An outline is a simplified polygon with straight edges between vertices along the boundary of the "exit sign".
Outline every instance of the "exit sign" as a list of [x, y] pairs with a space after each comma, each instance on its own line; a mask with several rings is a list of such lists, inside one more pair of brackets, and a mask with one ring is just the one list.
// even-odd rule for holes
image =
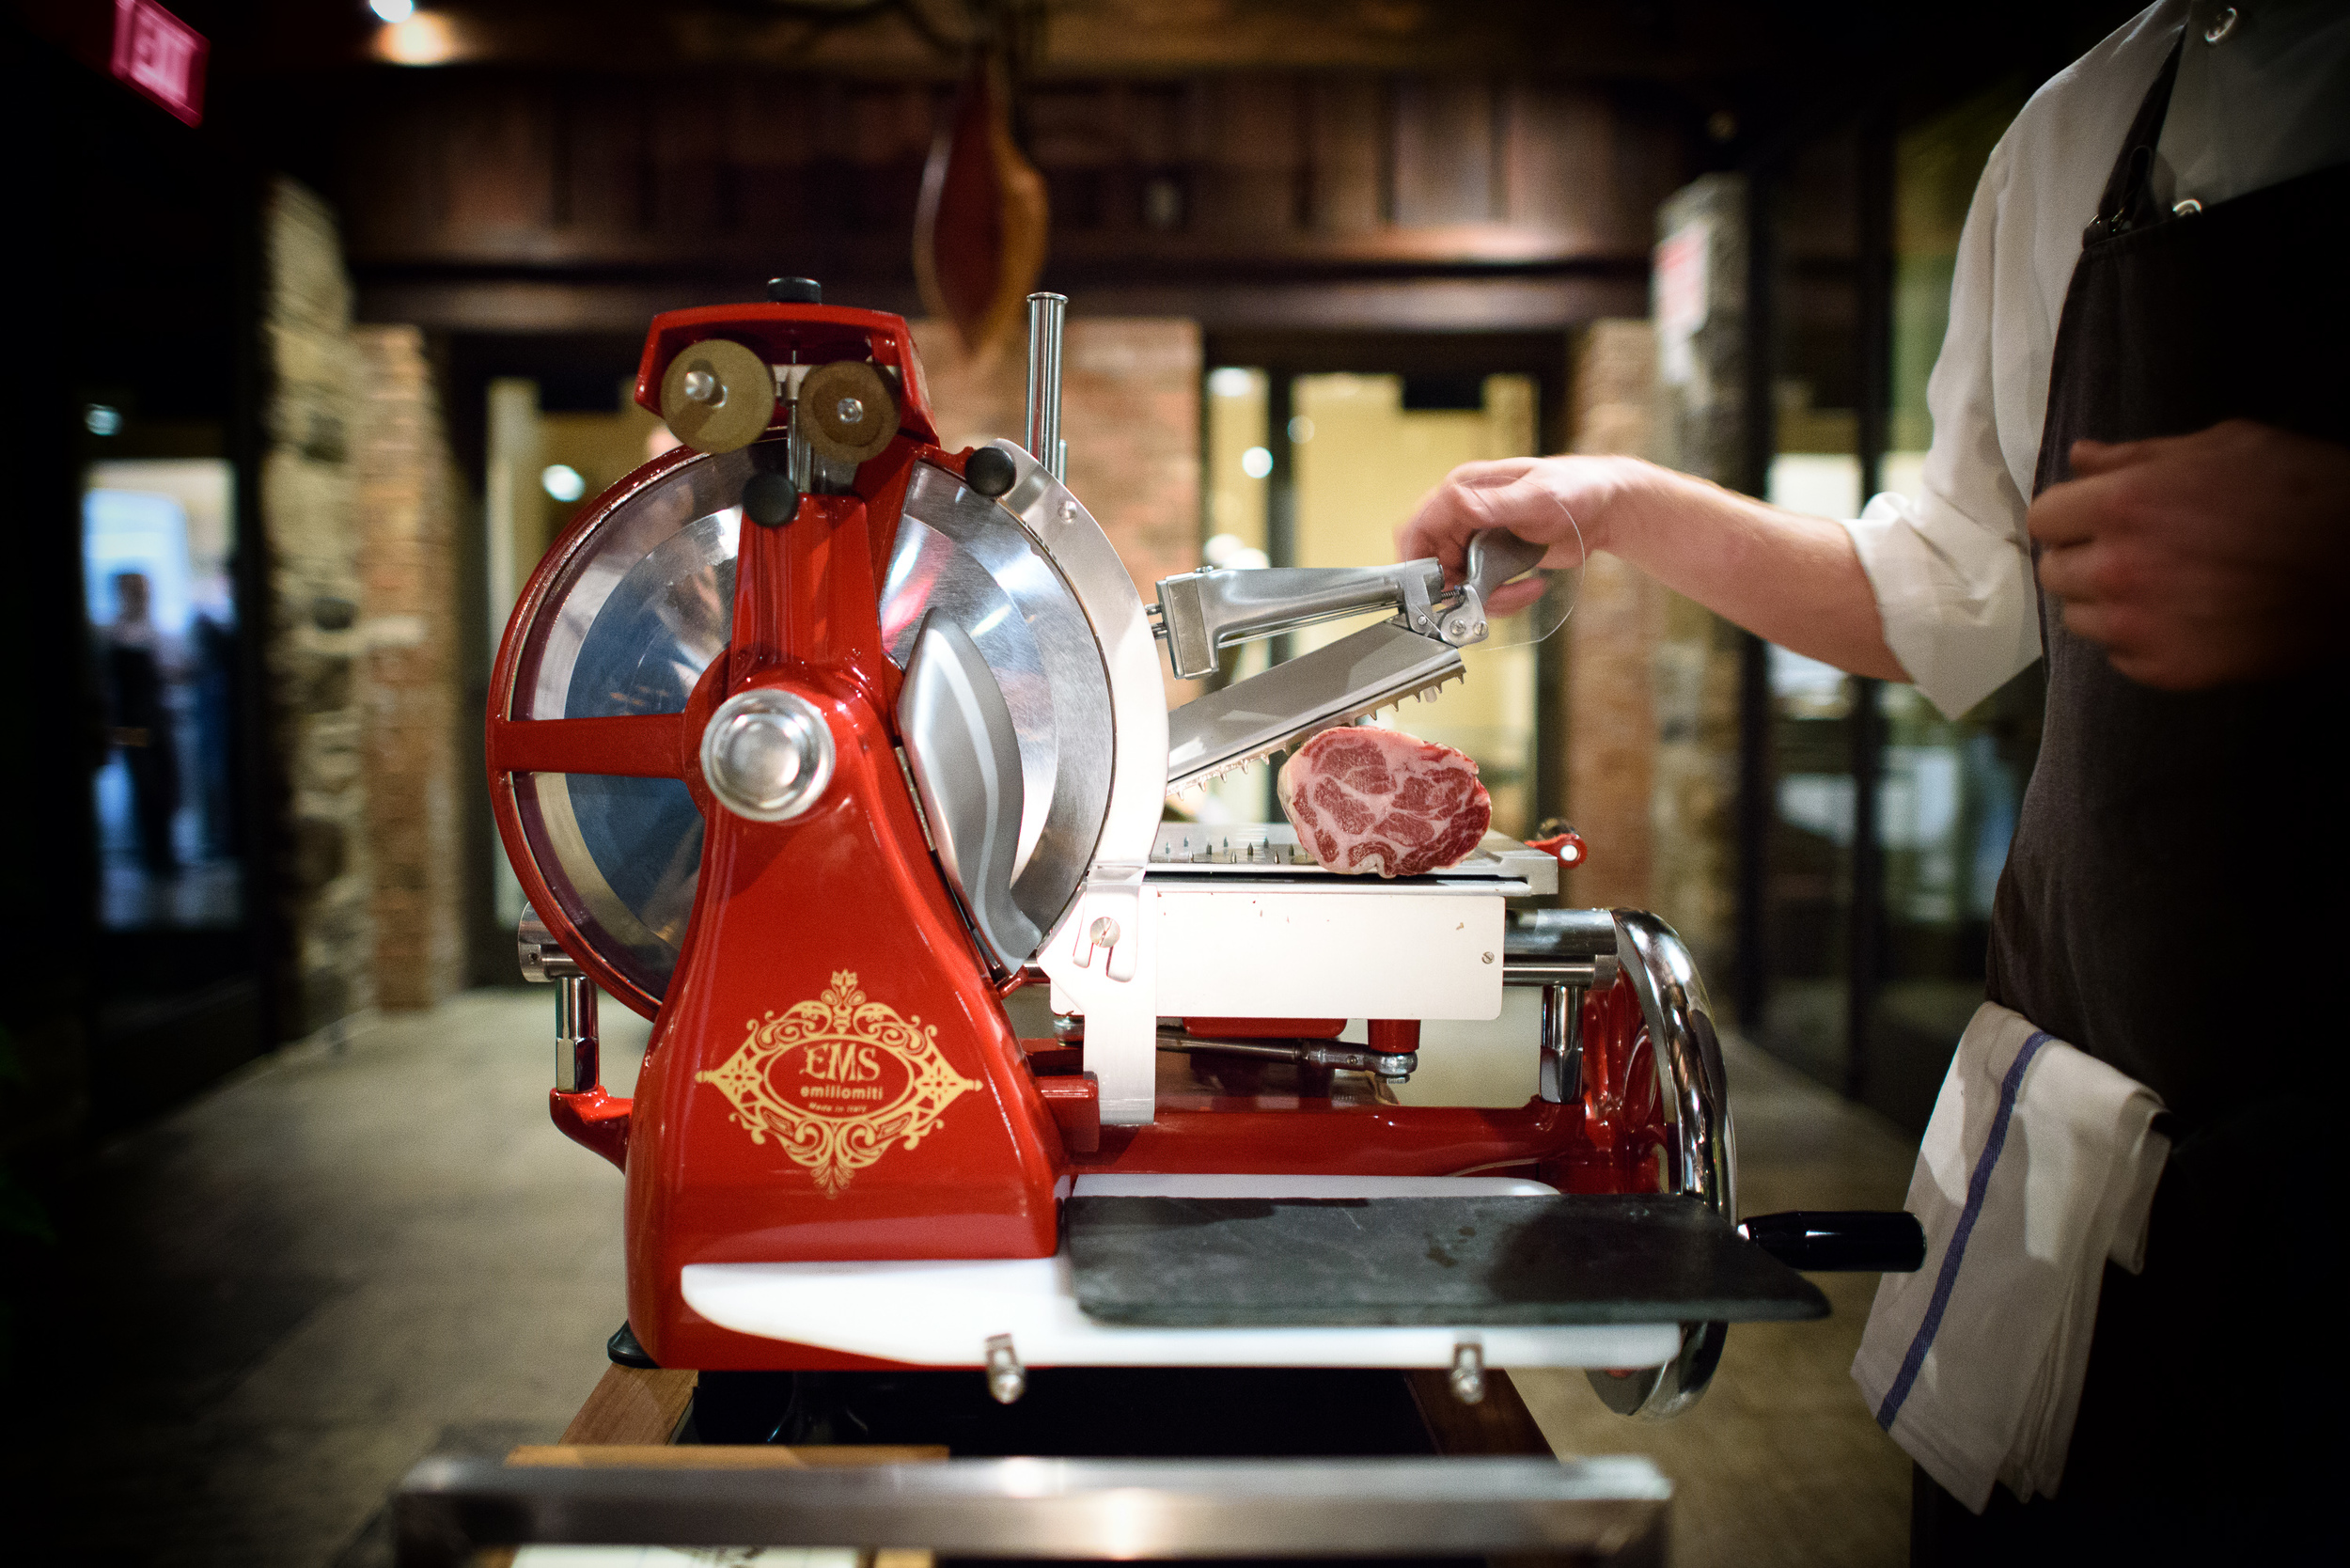
[[118, 0], [111, 68], [114, 75], [191, 126], [200, 123], [208, 40], [151, 0]]

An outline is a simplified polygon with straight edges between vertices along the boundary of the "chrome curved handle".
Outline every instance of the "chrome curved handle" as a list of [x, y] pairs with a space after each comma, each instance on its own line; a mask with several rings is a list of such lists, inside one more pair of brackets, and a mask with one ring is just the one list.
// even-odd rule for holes
[[1471, 536], [1466, 548], [1466, 569], [1459, 604], [1443, 616], [1440, 634], [1449, 644], [1463, 646], [1482, 640], [1487, 632], [1488, 604], [1495, 591], [1512, 580], [1539, 566], [1547, 553], [1546, 547], [1528, 541], [1504, 527], [1484, 529]]
[[1506, 528], [1496, 527], [1473, 533], [1467, 546], [1465, 586], [1477, 593], [1480, 603], [1491, 599], [1493, 592], [1510, 581], [1540, 566], [1548, 552], [1545, 546], [1527, 541]]
[[1650, 912], [1620, 909], [1613, 912], [1618, 929], [1618, 958], [1639, 997], [1660, 1074], [1674, 1109], [1676, 1124], [1674, 1190], [1698, 1197], [1733, 1225], [1736, 1220], [1734, 1140], [1723, 1059], [1703, 987], [1687, 948], [1669, 926]]
[[[1724, 1064], [1701, 980], [1686, 947], [1669, 926], [1647, 911], [1615, 910], [1619, 959], [1640, 1001], [1660, 1078], [1675, 1111], [1673, 1191], [1697, 1197], [1731, 1223], [1737, 1221], [1734, 1143]], [[1684, 1323], [1680, 1349], [1664, 1366], [1621, 1374], [1593, 1371], [1588, 1378], [1604, 1402], [1620, 1414], [1657, 1420], [1682, 1414], [1701, 1397], [1720, 1358], [1728, 1327], [1722, 1322]]]

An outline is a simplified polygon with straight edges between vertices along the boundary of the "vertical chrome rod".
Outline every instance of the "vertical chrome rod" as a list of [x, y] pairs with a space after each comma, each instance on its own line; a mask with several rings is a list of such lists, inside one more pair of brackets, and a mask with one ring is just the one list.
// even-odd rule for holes
[[1565, 984], [1545, 984], [1542, 989], [1538, 1092], [1543, 1102], [1562, 1105], [1581, 1097], [1581, 1043], [1580, 1016], [1584, 987]]
[[595, 1089], [600, 1081], [600, 1036], [597, 1018], [597, 988], [591, 980], [575, 972], [556, 979], [557, 1090], [566, 1092], [585, 1092]]
[[1067, 296], [1050, 292], [1039, 292], [1028, 295], [1028, 368], [1026, 444], [1030, 453], [1058, 479], [1066, 481], [1066, 445], [1061, 436], [1062, 346]]

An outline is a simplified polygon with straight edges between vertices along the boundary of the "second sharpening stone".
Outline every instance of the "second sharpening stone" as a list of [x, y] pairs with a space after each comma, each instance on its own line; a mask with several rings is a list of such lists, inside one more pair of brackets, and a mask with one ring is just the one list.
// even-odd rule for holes
[[1095, 1321], [1123, 1325], [1178, 1327], [1277, 1326], [1525, 1325], [1810, 1319], [1827, 1315], [1827, 1302], [1810, 1282], [1739, 1237], [1724, 1219], [1693, 1197], [1565, 1195], [1524, 1198], [1292, 1200], [1073, 1197], [1065, 1206], [1066, 1243], [1080, 1307]]

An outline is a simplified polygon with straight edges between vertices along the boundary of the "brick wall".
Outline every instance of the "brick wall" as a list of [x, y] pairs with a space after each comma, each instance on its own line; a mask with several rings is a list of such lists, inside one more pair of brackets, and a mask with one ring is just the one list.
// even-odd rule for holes
[[[1654, 666], [1655, 731], [1653, 906], [1688, 942], [1702, 970], [1727, 980], [1733, 963], [1737, 858], [1738, 686], [1743, 632], [1677, 593], [1665, 593]], [[1678, 191], [1657, 212], [1658, 239], [1701, 225], [1706, 252], [1704, 317], [1676, 371], [1656, 376], [1653, 457], [1668, 465], [1737, 488], [1757, 481], [1747, 470], [1745, 384], [1748, 193], [1741, 175], [1709, 175]]]
[[411, 326], [361, 326], [352, 335], [362, 384], [354, 448], [364, 639], [365, 767], [369, 797], [367, 828], [374, 931], [372, 964], [377, 1002], [386, 1009], [427, 1009], [462, 986], [463, 972], [456, 645], [454, 475], [436, 386], [420, 331]]
[[352, 447], [359, 398], [351, 334], [351, 294], [333, 213], [317, 196], [290, 180], [278, 179], [264, 201], [262, 333], [266, 380], [258, 510], [268, 567], [268, 602], [262, 608], [269, 713], [282, 824], [274, 883], [288, 940], [280, 959], [284, 1034], [299, 1038], [373, 1004], [373, 924], [367, 823], [362, 589], [354, 514], [356, 480]]
[[[1563, 878], [1567, 902], [1582, 907], [1650, 907], [1653, 900], [1654, 828], [1653, 819], [1656, 744], [1654, 665], [1668, 592], [1644, 572], [1612, 555], [1597, 555], [1588, 563], [1569, 636], [1567, 677], [1571, 733], [1567, 743], [1568, 814], [1590, 848], [1587, 865]], [[1570, 387], [1568, 447], [1576, 453], [1645, 455], [1651, 447], [1654, 342], [1646, 321], [1602, 321], [1589, 328], [1576, 345]]]

